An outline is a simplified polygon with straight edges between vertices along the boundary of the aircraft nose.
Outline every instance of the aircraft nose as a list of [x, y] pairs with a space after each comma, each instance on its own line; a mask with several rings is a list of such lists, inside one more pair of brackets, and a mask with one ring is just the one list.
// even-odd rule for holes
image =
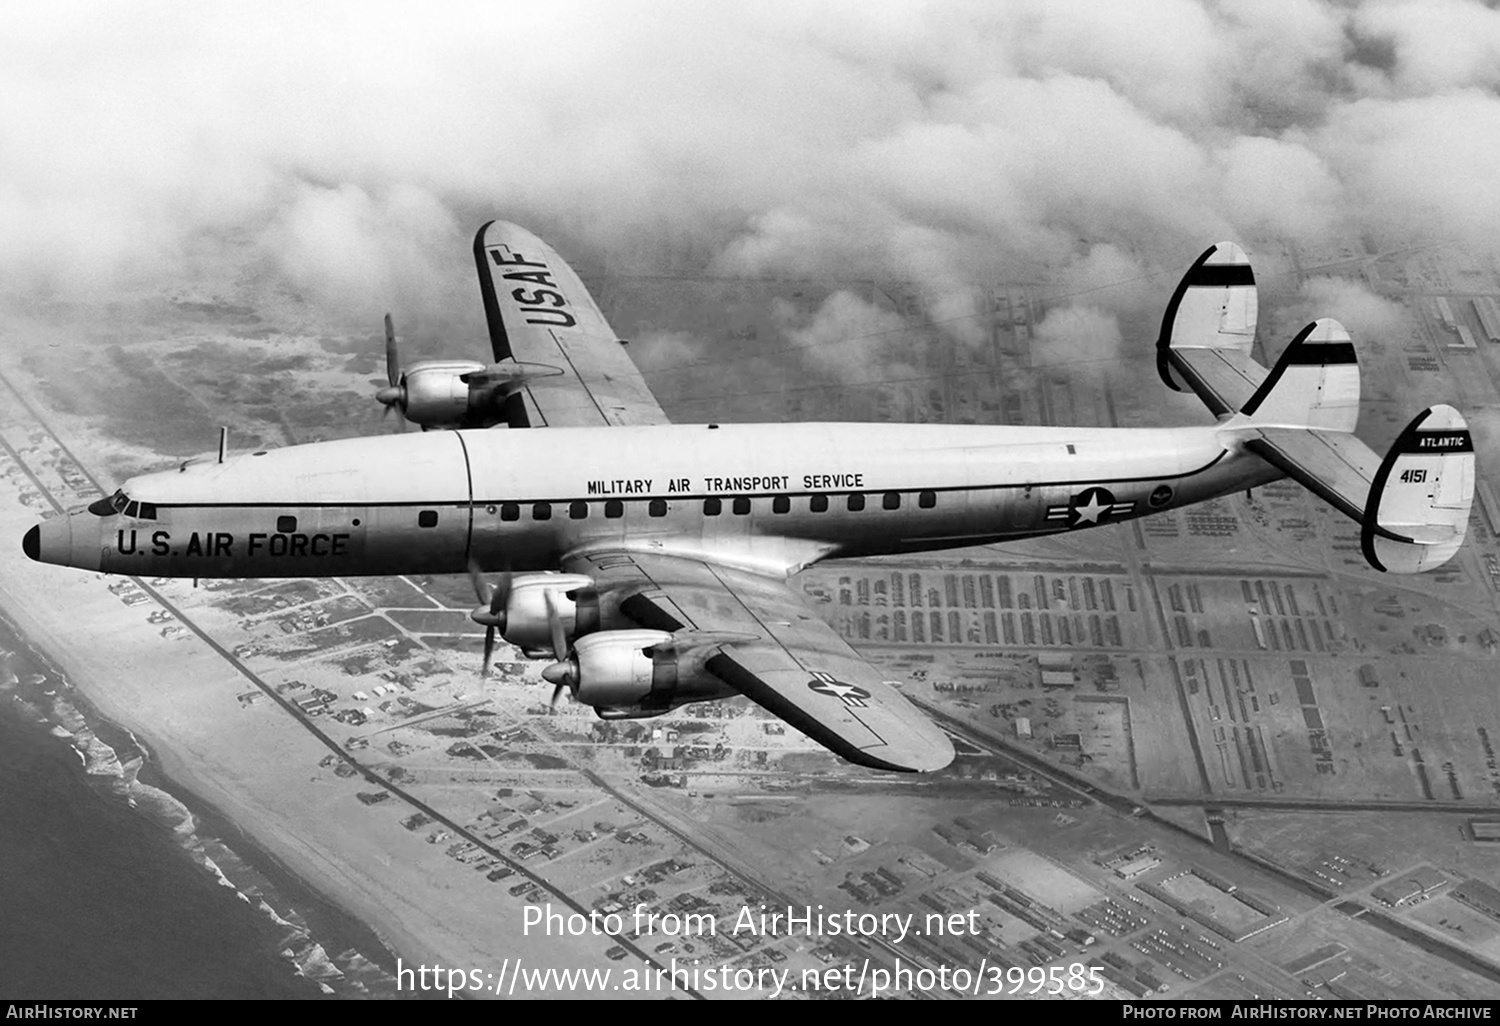
[[[76, 514], [50, 518], [34, 526], [22, 538], [22, 548], [27, 557], [38, 562], [93, 569], [98, 569], [100, 550], [96, 543], [83, 546], [83, 552], [75, 551], [75, 544], [83, 542], [87, 536], [79, 536], [75, 531]], [[87, 518], [97, 522], [98, 518], [91, 516]]]

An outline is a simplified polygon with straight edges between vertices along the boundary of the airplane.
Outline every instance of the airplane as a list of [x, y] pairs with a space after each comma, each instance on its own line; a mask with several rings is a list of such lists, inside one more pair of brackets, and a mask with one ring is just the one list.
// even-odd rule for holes
[[1258, 297], [1248, 257], [1232, 242], [1211, 246], [1193, 263], [1170, 298], [1157, 343], [1157, 369], [1167, 387], [1195, 392], [1217, 419], [1212, 424], [1172, 428], [1096, 428], [868, 423], [671, 424], [578, 276], [550, 246], [517, 225], [495, 220], [481, 226], [472, 244], [495, 364], [432, 361], [401, 368], [393, 330], [387, 325], [388, 384], [377, 399], [430, 432], [335, 440], [229, 455], [189, 459], [172, 469], [133, 477], [112, 495], [29, 529], [22, 550], [33, 560], [111, 573], [192, 578], [471, 574], [480, 603], [471, 618], [485, 629], [485, 673], [497, 634], [530, 656], [549, 656], [543, 679], [606, 719], [658, 716], [685, 704], [744, 695], [851, 763], [890, 771], [935, 772], [955, 758], [951, 740], [804, 603], [788, 582], [792, 574], [822, 560], [968, 547], [1104, 526], [1293, 478], [1360, 524], [1363, 553], [1375, 569], [1409, 574], [1437, 567], [1458, 552], [1465, 535], [1475, 480], [1475, 455], [1467, 423], [1450, 405], [1417, 414], [1382, 458], [1356, 438], [1360, 374], [1349, 335], [1335, 320], [1319, 319], [1297, 334], [1269, 370], [1253, 359]]

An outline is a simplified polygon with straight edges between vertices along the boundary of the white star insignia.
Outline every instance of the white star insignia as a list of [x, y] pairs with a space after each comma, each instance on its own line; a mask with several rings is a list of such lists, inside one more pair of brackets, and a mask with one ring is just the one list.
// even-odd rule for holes
[[1088, 523], [1097, 524], [1104, 513], [1110, 509], [1112, 504], [1102, 502], [1099, 492], [1096, 491], [1090, 494], [1088, 504], [1076, 507], [1075, 511], [1078, 517], [1077, 524]]

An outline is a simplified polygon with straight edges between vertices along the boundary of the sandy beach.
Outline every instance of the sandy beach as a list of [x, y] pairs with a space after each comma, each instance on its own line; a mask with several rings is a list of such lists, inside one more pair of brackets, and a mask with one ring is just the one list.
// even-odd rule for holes
[[[570, 967], [607, 966], [608, 938], [523, 937], [520, 902], [399, 825], [410, 810], [398, 801], [371, 809], [355, 799], [363, 780], [340, 778], [320, 763], [328, 750], [281, 708], [266, 702], [245, 706], [235, 698], [249, 686], [243, 676], [197, 637], [162, 638], [140, 608], [123, 607], [99, 575], [29, 562], [16, 545], [0, 545], [0, 607], [106, 717], [134, 732], [150, 749], [171, 790], [181, 787], [228, 817], [262, 849], [319, 894], [368, 925], [408, 969], [416, 964], [497, 973], [506, 959], [525, 958], [527, 965]], [[37, 514], [15, 503], [13, 488], [0, 507], [0, 539], [19, 539]], [[167, 585], [167, 590], [192, 588], [189, 581]]]

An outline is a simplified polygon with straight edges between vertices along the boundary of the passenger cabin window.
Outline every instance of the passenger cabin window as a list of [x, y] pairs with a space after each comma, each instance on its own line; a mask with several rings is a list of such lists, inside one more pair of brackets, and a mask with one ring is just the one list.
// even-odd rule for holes
[[547, 502], [539, 502], [534, 504], [532, 514], [534, 520], [539, 521], [550, 520], [552, 513], [551, 504]]
[[604, 511], [606, 518], [611, 518], [615, 519], [623, 517], [624, 508], [622, 500], [613, 499], [605, 501]]
[[[418, 519], [418, 526], [421, 528], [431, 528], [437, 526], [438, 520], [438, 513], [434, 510], [424, 510], [419, 512]], [[292, 519], [295, 526], [295, 518], [283, 518], [286, 519]]]
[[784, 514], [789, 512], [790, 508], [790, 499], [788, 496], [780, 495], [774, 497], [772, 507], [773, 513], [778, 514]]
[[648, 510], [651, 517], [661, 517], [666, 516], [668, 509], [667, 501], [663, 499], [658, 498], [650, 500]]
[[748, 515], [751, 511], [751, 500], [747, 497], [737, 497], [733, 501], [732, 508], [734, 515]]
[[510, 502], [500, 504], [500, 519], [507, 522], [519, 520], [520, 514], [520, 508], [518, 503]]
[[865, 507], [865, 496], [861, 493], [851, 493], [847, 499], [847, 509], [850, 511], [862, 511]]
[[810, 511], [816, 513], [822, 513], [827, 511], [829, 507], [829, 500], [827, 495], [821, 494], [814, 494], [810, 500]]
[[[276, 528], [277, 532], [285, 534], [295, 533], [297, 529], [297, 518], [294, 516], [285, 515], [277, 517]], [[423, 523], [421, 526], [430, 526], [432, 525]], [[435, 512], [433, 515], [435, 524]], [[421, 521], [421, 517], [419, 517], [419, 524]], [[424, 513], [423, 518], [428, 514]]]
[[575, 500], [569, 504], [569, 515], [571, 519], [578, 520], [585, 519], [588, 515], [588, 502], [581, 500]]
[[919, 493], [919, 508], [928, 509], [935, 507], [936, 503], [936, 495], [934, 491], [928, 490]]
[[716, 497], [711, 497], [704, 500], [703, 511], [705, 516], [711, 516], [715, 517], [720, 515], [722, 511], [722, 500]]
[[899, 492], [888, 492], [883, 494], [882, 505], [885, 510], [894, 510], [899, 509], [901, 498]]

